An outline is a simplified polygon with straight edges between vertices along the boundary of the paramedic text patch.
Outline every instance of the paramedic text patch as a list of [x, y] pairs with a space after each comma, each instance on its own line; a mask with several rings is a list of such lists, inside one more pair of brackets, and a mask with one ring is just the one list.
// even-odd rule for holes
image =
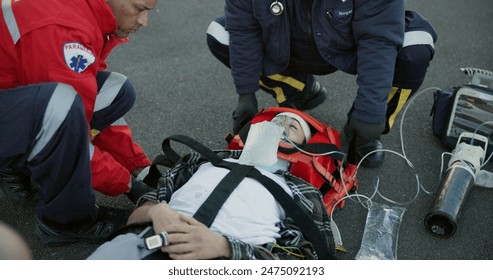
[[95, 61], [95, 57], [91, 50], [90, 50], [81, 44], [76, 42], [72, 42], [70, 43], [65, 43], [63, 47], [64, 58], [67, 65], [70, 69], [78, 73], [81, 73], [89, 67]]

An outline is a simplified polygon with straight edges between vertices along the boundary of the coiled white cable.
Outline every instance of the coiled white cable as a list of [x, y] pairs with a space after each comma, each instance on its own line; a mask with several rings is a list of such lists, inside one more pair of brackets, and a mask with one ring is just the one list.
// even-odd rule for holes
[[[338, 201], [336, 205], [341, 201], [349, 198], [354, 201], [352, 198], [357, 197], [359, 202], [363, 207], [368, 209], [372, 202], [373, 197], [378, 194], [381, 198], [388, 202], [399, 205], [408, 205], [415, 201], [419, 195], [420, 189], [427, 194], [434, 194], [438, 189], [443, 171], [444, 162], [443, 157], [444, 153], [442, 157], [440, 175], [435, 190], [429, 191], [421, 184], [418, 173], [415, 175], [417, 187], [416, 193], [413, 198], [406, 202], [397, 202], [386, 197], [378, 190], [380, 182], [380, 177], [375, 178], [374, 193], [369, 197], [359, 194], [347, 195]], [[414, 94], [413, 96], [406, 105], [403, 111], [400, 123], [400, 139], [402, 154], [400, 154], [394, 151], [382, 149], [381, 151], [393, 153], [399, 156], [405, 160], [409, 167], [414, 169], [414, 166], [410, 160], [406, 157], [403, 130], [403, 125], [406, 113], [415, 100], [424, 93], [433, 90], [442, 90], [439, 88], [435, 87], [431, 87]], [[336, 248], [344, 252], [341, 235], [338, 228], [333, 219], [333, 214], [334, 207], [330, 216], [331, 222], [331, 226], [336, 244]], [[364, 159], [372, 153], [378, 151], [373, 151], [361, 159], [356, 168], [358, 172], [360, 166]], [[364, 197], [366, 201], [361, 201], [360, 197]], [[344, 185], [344, 180], [342, 180], [342, 181]], [[344, 186], [345, 190], [346, 186]]]
[[[451, 156], [453, 154], [445, 151], [441, 156], [441, 164], [440, 171], [435, 190], [429, 191], [420, 183], [418, 175], [416, 173], [417, 190], [416, 194], [412, 199], [407, 202], [401, 203], [391, 200], [382, 195], [378, 190], [380, 180], [377, 175], [375, 182], [375, 192], [369, 197], [359, 194], [347, 195], [338, 201], [335, 205], [348, 198], [357, 197], [359, 202], [363, 207], [367, 208], [371, 205], [373, 197], [377, 194], [383, 199], [394, 204], [406, 205], [411, 203], [418, 197], [420, 189], [428, 195], [433, 194], [438, 191], [444, 170], [445, 166], [445, 161], [444, 156], [447, 155]], [[402, 153], [402, 155], [390, 150], [381, 150], [383, 151], [395, 153], [403, 158], [411, 168], [414, 168], [412, 164], [406, 156], [403, 132], [403, 125], [406, 114], [410, 106], [414, 101], [418, 97], [425, 92], [432, 90], [436, 90], [441, 91], [441, 89], [436, 87], [430, 87], [415, 94], [407, 103], [403, 111], [400, 123], [400, 138]], [[341, 247], [343, 250], [341, 235], [338, 228], [333, 219], [333, 214], [335, 206], [330, 214], [331, 226], [334, 235], [334, 239], [336, 242], [336, 248]], [[470, 77], [477, 73], [487, 76], [493, 76], [493, 72], [477, 68], [467, 67], [465, 68], [460, 68], [460, 70]], [[493, 150], [482, 165], [481, 168], [485, 166], [490, 161], [493, 156]], [[484, 125], [493, 123], [493, 121], [486, 121], [477, 128], [474, 133], [476, 133]], [[357, 172], [361, 163], [368, 154], [362, 158], [357, 167]], [[361, 201], [360, 197], [364, 197], [366, 201]], [[342, 171], [341, 173], [341, 179], [342, 177]], [[344, 180], [342, 180], [342, 181], [344, 185]]]
[[[400, 205], [407, 205], [413, 202], [418, 196], [421, 185], [417, 173], [416, 176], [417, 190], [415, 196], [410, 200], [406, 202], [398, 202], [385, 197], [378, 189], [380, 180], [377, 175], [375, 186], [374, 184], [375, 189], [374, 193], [369, 197], [365, 195], [356, 193], [354, 194], [349, 194], [349, 191], [345, 183], [344, 175], [340, 166], [338, 169], [343, 187], [346, 195], [335, 203], [330, 214], [330, 224], [335, 244], [337, 250], [345, 252], [343, 245], [342, 238], [338, 227], [333, 218], [333, 214], [334, 210], [339, 203], [346, 199], [350, 199], [353, 201], [357, 202], [367, 209], [371, 206], [373, 197], [377, 194], [383, 199], [388, 202]], [[414, 165], [404, 156], [394, 151], [385, 149], [379, 149], [371, 152], [365, 155], [359, 162], [356, 168], [356, 172], [354, 176], [356, 176], [358, 170], [364, 159], [373, 153], [379, 151], [388, 152], [393, 153], [403, 158], [410, 167], [414, 169]], [[283, 140], [289, 143], [301, 152], [313, 156], [318, 156], [334, 154], [338, 153], [346, 156], [345, 153], [338, 151], [323, 153], [312, 153], [302, 149], [286, 137]], [[366, 199], [363, 201], [360, 199], [362, 198]], [[352, 198], [358, 198], [356, 200]]]
[[[333, 218], [333, 214], [336, 207], [339, 203], [347, 199], [357, 202], [365, 208], [367, 209], [373, 204], [372, 200], [376, 194], [386, 201], [398, 205], [408, 205], [414, 202], [419, 195], [420, 190], [429, 195], [434, 193], [438, 190], [444, 169], [445, 164], [444, 155], [451, 155], [451, 153], [443, 152], [441, 158], [441, 166], [438, 181], [434, 190], [428, 191], [421, 183], [418, 174], [415, 174], [417, 190], [413, 198], [405, 202], [399, 202], [385, 197], [379, 190], [380, 179], [377, 175], [375, 179], [373, 195], [368, 196], [355, 192], [355, 194], [349, 194], [346, 186], [342, 169], [339, 169], [341, 179], [346, 195], [335, 203], [330, 214], [330, 223], [333, 234], [335, 244], [337, 250], [344, 251], [342, 239], [340, 232]], [[432, 90], [440, 92], [441, 88], [435, 87], [431, 87], [414, 94], [413, 96], [407, 103], [404, 109], [400, 122], [400, 129], [399, 131], [402, 154], [399, 153], [392, 150], [382, 149], [373, 151], [364, 156], [359, 162], [356, 168], [355, 177], [358, 172], [361, 164], [369, 155], [378, 151], [389, 152], [397, 155], [404, 159], [410, 168], [414, 169], [414, 166], [410, 160], [406, 156], [403, 131], [403, 126], [405, 117], [408, 110], [415, 100], [424, 93]], [[476, 68], [461, 68], [462, 71], [471, 76], [478, 72], [484, 75], [488, 75], [493, 76], [493, 72], [488, 71]], [[313, 156], [317, 156], [328, 155], [338, 153], [342, 154], [346, 157], [346, 154], [342, 152], [330, 152], [321, 154], [311, 153], [300, 148], [294, 143], [288, 139], [283, 139], [288, 141], [292, 145], [301, 152]], [[493, 155], [493, 151], [487, 161], [485, 161], [483, 165], [489, 161]], [[484, 123], [493, 123], [493, 121]], [[362, 202], [361, 198], [365, 198]], [[476, 129], [479, 130], [480, 126]]]

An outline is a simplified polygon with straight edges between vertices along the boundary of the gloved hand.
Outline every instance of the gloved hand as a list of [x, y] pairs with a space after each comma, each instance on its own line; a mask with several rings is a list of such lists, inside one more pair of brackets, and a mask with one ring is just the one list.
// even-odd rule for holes
[[350, 117], [347, 124], [344, 128], [345, 137], [347, 142], [350, 142], [354, 140], [359, 144], [379, 139], [382, 133], [385, 128], [385, 123], [369, 123], [358, 120]]
[[384, 152], [382, 151], [383, 147], [380, 137], [385, 127], [385, 123], [368, 123], [352, 118], [350, 118], [344, 128], [344, 132], [346, 137], [346, 141], [349, 143], [348, 156], [348, 160], [350, 163], [357, 164], [365, 155], [369, 154], [362, 163], [363, 166], [370, 167], [378, 167], [384, 162]]
[[155, 191], [155, 189], [136, 179], [132, 176], [131, 177], [131, 187], [129, 191], [124, 194], [136, 205], [140, 197], [149, 192], [154, 191]]
[[238, 104], [236, 108], [232, 113], [233, 121], [233, 131], [234, 135], [238, 134], [239, 130], [248, 122], [258, 113], [258, 105], [256, 97], [254, 93], [250, 94], [240, 94], [238, 100]]

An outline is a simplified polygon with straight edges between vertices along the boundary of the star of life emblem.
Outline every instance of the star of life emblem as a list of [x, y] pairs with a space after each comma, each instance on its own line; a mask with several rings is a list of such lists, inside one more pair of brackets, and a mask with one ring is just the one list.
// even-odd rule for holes
[[95, 57], [91, 50], [90, 50], [83, 45], [77, 42], [70, 42], [64, 44], [63, 49], [64, 58], [67, 66], [72, 70], [77, 73], [81, 73], [87, 69], [95, 61]]

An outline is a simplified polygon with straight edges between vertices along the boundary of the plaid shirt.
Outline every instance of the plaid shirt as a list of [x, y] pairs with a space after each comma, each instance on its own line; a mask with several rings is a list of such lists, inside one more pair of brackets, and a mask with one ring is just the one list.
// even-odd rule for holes
[[[278, 224], [280, 237], [273, 243], [264, 244], [262, 246], [249, 244], [230, 236], [225, 236], [230, 243], [232, 254], [231, 258], [236, 260], [247, 259], [253, 260], [258, 259], [318, 259], [317, 255], [311, 243], [305, 239], [300, 229], [289, 216]], [[309, 214], [321, 232], [326, 244], [329, 248], [333, 248], [333, 242], [329, 217], [322, 201], [322, 197], [319, 191], [305, 181], [284, 171], [278, 171], [274, 173], [283, 176], [292, 192], [296, 203]], [[189, 179], [206, 160], [199, 153], [191, 153], [183, 158], [160, 179], [158, 191], [153, 193], [152, 192], [145, 195], [139, 200], [139, 204], [147, 200], [164, 203], [170, 202], [171, 194], [185, 184]], [[222, 158], [239, 158], [241, 151], [220, 150], [215, 152]]]

